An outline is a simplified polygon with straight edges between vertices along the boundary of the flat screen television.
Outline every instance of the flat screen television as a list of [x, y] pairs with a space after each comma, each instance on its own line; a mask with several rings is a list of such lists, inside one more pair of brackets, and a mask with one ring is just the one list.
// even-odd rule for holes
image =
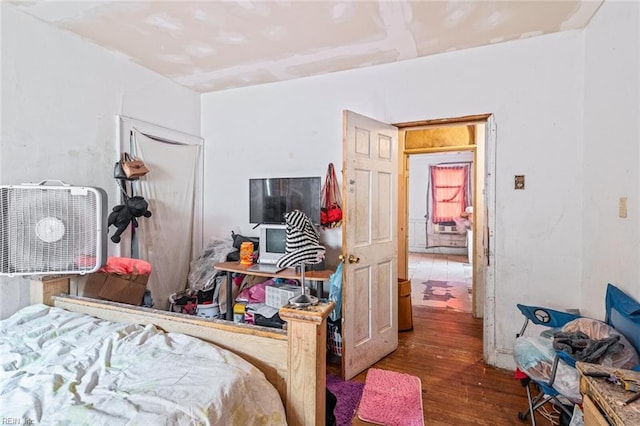
[[255, 178], [249, 180], [250, 206], [250, 224], [284, 224], [284, 213], [297, 209], [306, 214], [315, 225], [320, 223], [320, 203], [321, 177], [293, 177], [291, 178]]

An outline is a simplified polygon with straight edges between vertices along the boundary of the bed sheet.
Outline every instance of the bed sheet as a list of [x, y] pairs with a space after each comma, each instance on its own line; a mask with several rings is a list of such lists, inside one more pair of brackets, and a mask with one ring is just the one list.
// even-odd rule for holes
[[257, 368], [233, 353], [196, 338], [176, 333], [166, 333], [153, 326], [112, 322], [43, 305], [33, 305], [22, 309], [9, 318], [0, 322], [0, 417], [33, 424], [114, 425], [273, 425], [286, 424], [284, 407], [277, 391]]

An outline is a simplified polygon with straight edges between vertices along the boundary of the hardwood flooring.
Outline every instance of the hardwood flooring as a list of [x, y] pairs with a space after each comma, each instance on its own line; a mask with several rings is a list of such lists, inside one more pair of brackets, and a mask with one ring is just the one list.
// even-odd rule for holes
[[[513, 376], [513, 372], [499, 369], [486, 365], [483, 360], [482, 350], [482, 320], [473, 318], [471, 314], [429, 307], [413, 306], [413, 330], [399, 333], [399, 348], [372, 367], [412, 374], [421, 378], [425, 422], [428, 426], [451, 425], [530, 425], [518, 419], [518, 412], [527, 409], [526, 391]], [[328, 364], [328, 373], [340, 375], [339, 366]], [[537, 424], [546, 425], [551, 423], [540, 416], [536, 416]], [[364, 382], [366, 375], [365, 371], [352, 380]], [[354, 425], [367, 424], [356, 419]]]

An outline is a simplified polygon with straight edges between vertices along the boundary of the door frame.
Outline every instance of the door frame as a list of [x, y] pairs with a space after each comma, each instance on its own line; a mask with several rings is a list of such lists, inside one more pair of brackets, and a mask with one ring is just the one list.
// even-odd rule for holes
[[[492, 354], [495, 341], [492, 337], [495, 333], [493, 329], [495, 311], [492, 307], [495, 303], [493, 292], [494, 263], [491, 259], [493, 254], [490, 249], [493, 237], [493, 223], [495, 200], [492, 178], [495, 174], [495, 161], [492, 157], [494, 152], [495, 128], [492, 114], [483, 114], [445, 119], [427, 120], [393, 124], [400, 129], [399, 139], [398, 166], [399, 173], [398, 186], [398, 276], [408, 278], [408, 203], [409, 155], [459, 151], [472, 151], [474, 155], [473, 168], [474, 180], [473, 203], [474, 208], [473, 235], [473, 253], [472, 296], [473, 315], [477, 318], [485, 318], [484, 339], [485, 358]], [[454, 125], [473, 125], [476, 131], [476, 137], [473, 145], [457, 146], [438, 146], [429, 148], [405, 149], [405, 131], [428, 128], [446, 127]], [[489, 133], [493, 131], [493, 138]]]
[[[411, 157], [418, 156], [425, 156], [452, 153], [472, 153], [473, 156], [470, 162], [472, 178], [472, 196], [471, 201], [475, 211], [477, 205], [476, 192], [481, 185], [478, 185], [476, 177], [478, 173], [476, 166], [477, 160], [477, 151], [475, 146], [467, 146], [466, 148], [452, 149], [440, 147], [429, 149], [414, 150], [406, 153], [405, 173], [403, 177], [405, 183], [404, 188], [405, 195], [399, 194], [404, 200], [406, 224], [404, 240], [406, 243], [405, 255], [407, 267], [407, 274], [403, 275], [408, 279], [409, 255], [410, 248], [409, 239], [410, 230], [409, 221], [409, 205], [410, 199], [409, 195], [412, 170], [409, 166]], [[472, 296], [471, 312], [474, 317], [478, 318], [482, 316], [482, 306], [478, 306], [478, 301], [476, 289], [476, 272], [475, 253], [473, 249], [475, 245], [475, 234], [473, 234], [473, 239], [471, 242], [471, 249], [474, 256], [472, 264], [471, 286]], [[472, 231], [475, 231], [476, 225], [476, 217], [474, 213], [473, 219]], [[448, 164], [447, 160], [443, 160], [447, 162], [442, 164]]]
[[[205, 154], [204, 139], [199, 136], [190, 134], [134, 118], [122, 115], [116, 115], [116, 151], [119, 157], [121, 152], [127, 152], [131, 151], [130, 132], [134, 129], [149, 137], [163, 142], [190, 145], [199, 145], [200, 151], [196, 173], [193, 227], [192, 234], [191, 257], [195, 256], [203, 250], [204, 246], [203, 234], [204, 222], [204, 203], [203, 199], [204, 189], [204, 158]], [[116, 256], [131, 257], [131, 234], [130, 230], [121, 235], [122, 240], [118, 245], [109, 241], [109, 252]], [[119, 197], [120, 190], [117, 184]]]

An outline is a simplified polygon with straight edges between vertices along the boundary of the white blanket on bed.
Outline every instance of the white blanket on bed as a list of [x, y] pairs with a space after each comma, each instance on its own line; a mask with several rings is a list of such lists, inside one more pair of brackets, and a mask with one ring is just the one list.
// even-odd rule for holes
[[285, 424], [285, 413], [278, 393], [259, 370], [233, 353], [192, 337], [175, 333], [165, 333], [151, 326], [111, 322], [43, 305], [33, 305], [25, 308], [0, 323], [0, 418], [35, 424], [101, 425], [272, 425]]

